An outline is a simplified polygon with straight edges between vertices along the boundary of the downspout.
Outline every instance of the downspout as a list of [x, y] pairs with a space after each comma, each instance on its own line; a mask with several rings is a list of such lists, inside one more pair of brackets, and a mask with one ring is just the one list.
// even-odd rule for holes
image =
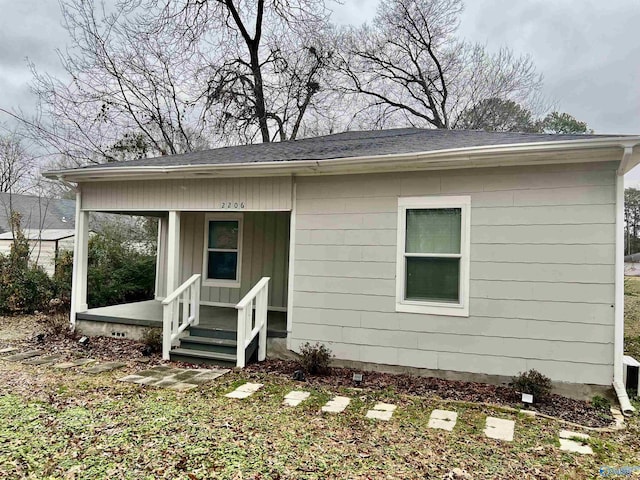
[[615, 239], [615, 312], [614, 335], [614, 360], [613, 385], [623, 414], [628, 415], [635, 411], [628, 397], [623, 380], [624, 331], [624, 180], [625, 166], [630, 163], [633, 147], [626, 145], [616, 177], [616, 217], [615, 226], [616, 230]]

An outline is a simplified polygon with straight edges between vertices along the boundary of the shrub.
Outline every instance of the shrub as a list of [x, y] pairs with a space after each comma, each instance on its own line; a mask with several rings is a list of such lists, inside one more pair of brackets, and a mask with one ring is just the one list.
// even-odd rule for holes
[[69, 315], [65, 313], [56, 312], [58, 313], [51, 313], [43, 316], [41, 322], [44, 328], [44, 332], [47, 337], [61, 337], [74, 338], [75, 334], [71, 331], [69, 319]]
[[535, 403], [542, 400], [550, 394], [552, 386], [550, 378], [547, 377], [534, 369], [527, 371], [528, 372], [521, 373], [513, 378], [510, 384], [515, 391], [521, 393], [525, 393], [533, 395]]
[[595, 395], [591, 400], [591, 404], [595, 409], [607, 411], [608, 412], [611, 406], [611, 402], [606, 398], [598, 395]]
[[330, 361], [333, 356], [331, 350], [324, 345], [319, 343], [312, 345], [308, 342], [300, 346], [300, 353], [301, 357], [300, 362], [304, 371], [310, 374], [325, 374], [329, 372], [329, 367]]
[[[106, 231], [102, 234], [96, 234], [90, 238], [88, 248], [87, 300], [90, 307], [97, 307], [146, 300], [153, 298], [155, 283], [155, 256], [136, 249], [119, 231]], [[55, 274], [55, 280], [58, 287], [60, 298], [66, 301], [70, 295], [71, 287], [73, 263], [73, 252], [66, 251], [60, 255]]]
[[162, 351], [162, 346], [163, 339], [162, 335], [162, 330], [157, 328], [150, 328], [145, 331], [143, 337], [143, 341], [145, 345], [148, 349], [150, 353], [157, 353]]
[[30, 249], [29, 244], [20, 227], [20, 215], [13, 213], [11, 219], [14, 235], [14, 239], [9, 255], [0, 255], [0, 314], [9, 314], [32, 313], [38, 310], [45, 310], [54, 293], [54, 284], [42, 268], [30, 262]]

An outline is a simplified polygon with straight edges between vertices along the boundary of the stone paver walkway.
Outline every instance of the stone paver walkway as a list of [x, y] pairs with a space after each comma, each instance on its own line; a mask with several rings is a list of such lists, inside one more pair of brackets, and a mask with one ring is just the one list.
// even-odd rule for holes
[[17, 351], [19, 349], [12, 347], [8, 347], [6, 348], [0, 349], [0, 354], [4, 354], [3, 355], [8, 353]]
[[263, 384], [255, 383], [245, 383], [237, 388], [233, 391], [224, 396], [228, 398], [242, 399], [246, 398], [252, 395], [261, 388], [262, 388]]
[[394, 405], [380, 402], [376, 404], [372, 409], [367, 411], [366, 418], [376, 419], [379, 420], [388, 421], [392, 418], [393, 413], [397, 407]]
[[127, 365], [126, 363], [120, 362], [107, 362], [103, 363], [99, 363], [91, 367], [85, 368], [82, 372], [92, 374], [97, 374], [107, 372], [121, 368]]
[[593, 454], [593, 451], [589, 445], [578, 440], [572, 440], [576, 438], [585, 440], [589, 439], [589, 435], [582, 433], [574, 432], [566, 430], [560, 430], [559, 435], [560, 449], [566, 451], [582, 454]]
[[61, 359], [61, 355], [56, 355], [43, 356], [32, 358], [22, 361], [22, 363], [29, 365], [46, 365], [51, 364]]
[[73, 360], [53, 365], [53, 368], [60, 369], [70, 369], [70, 368], [83, 366], [97, 361], [95, 359], [87, 358], [81, 358], [79, 359]]
[[295, 390], [288, 393], [284, 398], [283, 404], [287, 406], [295, 407], [305, 400], [310, 397], [310, 392], [298, 391]]
[[2, 359], [7, 361], [16, 362], [24, 360], [41, 355], [45, 352], [37, 350], [32, 350], [28, 351], [3, 357]]
[[457, 421], [457, 412], [452, 411], [436, 409], [432, 411], [428, 424], [429, 428], [437, 429], [441, 429], [449, 431], [452, 431]]
[[505, 441], [513, 441], [515, 425], [514, 421], [489, 416], [486, 419], [486, 423], [484, 431], [485, 435], [489, 438]]
[[178, 391], [185, 391], [190, 390], [219, 377], [230, 371], [227, 369], [196, 369], [174, 368], [166, 366], [158, 366], [150, 369], [120, 378], [120, 381], [166, 388]]
[[339, 396], [335, 396], [324, 405], [321, 409], [324, 412], [335, 413], [339, 413], [345, 410], [348, 405], [349, 405], [350, 401], [350, 397]]

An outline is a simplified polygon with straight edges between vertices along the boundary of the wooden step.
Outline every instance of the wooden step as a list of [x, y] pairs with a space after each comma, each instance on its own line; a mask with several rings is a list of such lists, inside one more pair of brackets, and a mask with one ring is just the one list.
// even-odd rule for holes
[[196, 350], [185, 348], [176, 348], [170, 351], [170, 357], [172, 361], [178, 361], [186, 363], [216, 365], [231, 368], [236, 367], [236, 356], [234, 353], [233, 355], [224, 353]]
[[229, 330], [211, 327], [206, 327], [197, 325], [199, 326], [191, 326], [189, 329], [189, 335], [194, 336], [212, 338], [225, 339], [232, 340], [236, 340], [237, 336], [237, 332], [234, 330]]
[[185, 337], [180, 338], [180, 347], [186, 349], [221, 353], [235, 355], [237, 350], [237, 341], [234, 339], [215, 338], [190, 335]]

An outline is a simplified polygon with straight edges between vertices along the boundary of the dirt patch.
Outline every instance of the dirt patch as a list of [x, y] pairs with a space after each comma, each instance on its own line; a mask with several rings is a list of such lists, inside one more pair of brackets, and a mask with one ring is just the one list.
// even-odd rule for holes
[[[306, 375], [306, 382], [312, 385], [336, 387], [354, 387], [353, 373], [361, 373], [365, 376], [360, 388], [371, 390], [392, 389], [399, 393], [423, 396], [435, 396], [447, 400], [490, 403], [515, 408], [522, 408], [519, 397], [512, 389], [506, 386], [499, 386], [473, 382], [453, 381], [430, 377], [421, 377], [403, 374], [393, 374], [377, 372], [367, 372], [344, 368], [332, 368], [330, 374], [325, 376], [314, 376]], [[575, 400], [553, 394], [539, 404], [528, 408], [554, 417], [592, 427], [607, 427], [614, 421], [609, 413], [595, 408], [587, 402]], [[268, 373], [291, 378], [296, 370], [300, 368], [299, 364], [293, 361], [275, 360], [268, 360], [264, 362], [247, 366], [246, 371]]]

